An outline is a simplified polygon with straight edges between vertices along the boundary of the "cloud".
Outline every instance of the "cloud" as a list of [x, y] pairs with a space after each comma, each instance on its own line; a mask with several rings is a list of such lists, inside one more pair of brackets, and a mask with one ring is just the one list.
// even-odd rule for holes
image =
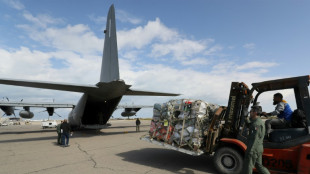
[[191, 39], [187, 39], [186, 36], [180, 35], [176, 30], [169, 28], [162, 24], [159, 18], [156, 18], [155, 21], [150, 21], [144, 26], [139, 26], [135, 28], [128, 30], [122, 30], [118, 32], [118, 42], [119, 50], [123, 51], [142, 50], [142, 48], [147, 50], [151, 49], [151, 52], [147, 54], [148, 57], [163, 61], [171, 60], [176, 61], [183, 65], [197, 65], [198, 63], [207, 64], [207, 60], [197, 59], [197, 56], [201, 58], [201, 55], [208, 56], [213, 55], [222, 50], [222, 47], [219, 45], [211, 45], [215, 41], [212, 39], [197, 40]]
[[236, 67], [238, 71], [239, 70], [244, 70], [251, 69], [260, 68], [264, 68], [264, 69], [273, 67], [278, 65], [277, 63], [271, 62], [261, 62], [256, 61], [252, 62], [248, 62], [242, 65]]
[[167, 27], [163, 24], [161, 23], [159, 18], [155, 18], [157, 19], [154, 21], [150, 21], [144, 26], [139, 26], [135, 28], [127, 30], [122, 30], [118, 31], [118, 43], [119, 49], [131, 49], [133, 48], [140, 49], [145, 46], [148, 45], [154, 41], [162, 41], [164, 42], [172, 39], [176, 37], [178, 37], [178, 32], [174, 30]]
[[132, 24], [139, 24], [143, 21], [142, 20], [136, 17], [135, 17], [131, 14], [125, 11], [121, 10], [116, 10], [116, 19], [120, 20], [122, 22], [128, 22]]
[[219, 45], [214, 45], [216, 46], [213, 46], [208, 49], [204, 52], [204, 55], [210, 55], [208, 56], [213, 55], [218, 52], [222, 50], [223, 48], [223, 47]]
[[97, 24], [104, 24], [106, 21], [106, 17], [104, 16], [96, 16], [93, 14], [92, 14], [88, 16], [90, 20], [96, 23]]
[[22, 78], [26, 76], [35, 78], [36, 74], [42, 72], [47, 69], [50, 65], [48, 61], [50, 57], [48, 54], [40, 51], [32, 51], [28, 48], [24, 47], [20, 47], [22, 48], [12, 51], [8, 51], [4, 49], [0, 49], [0, 56], [3, 62], [5, 62], [6, 63], [0, 65], [0, 71], [1, 76], [8, 77]]
[[[133, 89], [170, 92], [179, 93], [184, 94], [179, 98], [188, 98], [201, 99], [209, 102], [223, 105], [227, 105], [230, 86], [232, 81], [246, 82], [248, 84], [265, 80], [268, 78], [263, 77], [263, 73], [258, 73], [254, 70], [249, 72], [239, 71], [235, 69], [235, 63], [222, 65], [221, 63], [213, 65], [216, 67], [226, 68], [230, 71], [214, 72], [200, 72], [187, 68], [182, 69], [170, 67], [169, 65], [155, 64], [145, 64], [138, 70], [133, 70], [130, 63], [126, 69], [121, 71], [121, 76], [123, 76], [125, 81], [129, 82], [133, 85]], [[145, 103], [154, 103], [155, 99], [141, 99], [146, 100]]]
[[201, 52], [206, 49], [206, 44], [202, 41], [196, 41], [184, 39], [177, 39], [176, 41], [169, 43], [165, 43], [153, 44], [152, 46], [152, 50], [151, 55], [155, 57], [159, 57], [164, 56], [170, 54], [172, 54], [175, 59], [178, 60], [185, 60], [189, 57], [195, 54], [197, 54]]
[[186, 66], [187, 65], [208, 65], [209, 63], [207, 59], [203, 58], [193, 58], [195, 59], [186, 60], [181, 62], [182, 64]]
[[2, 1], [11, 7], [17, 10], [23, 10], [25, 7], [24, 6], [20, 1], [16, 0], [4, 0]]
[[243, 47], [250, 50], [255, 49], [255, 46], [257, 46], [253, 43], [246, 43], [248, 44], [244, 44]]
[[64, 21], [62, 19], [58, 18], [54, 18], [46, 14], [40, 14], [36, 16], [34, 16], [30, 13], [25, 11], [23, 14], [24, 18], [30, 22], [31, 22], [36, 25], [34, 26], [45, 28], [48, 26], [46, 25], [53, 24], [57, 24], [64, 23]]
[[83, 54], [94, 53], [102, 52], [103, 44], [103, 39], [98, 38], [90, 28], [86, 25], [78, 24], [73, 26], [69, 25], [63, 28], [48, 28], [41, 30], [32, 27], [28, 25], [19, 25], [18, 27], [23, 29], [27, 31], [30, 37], [34, 40], [46, 46], [52, 47], [61, 50], [72, 51]]

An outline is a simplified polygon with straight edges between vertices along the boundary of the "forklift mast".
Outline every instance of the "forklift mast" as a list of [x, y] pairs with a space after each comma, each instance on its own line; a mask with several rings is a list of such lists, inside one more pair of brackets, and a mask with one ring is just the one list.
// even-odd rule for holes
[[237, 82], [232, 82], [231, 87], [228, 104], [224, 118], [225, 122], [222, 134], [221, 133], [222, 138], [237, 138], [240, 129], [240, 125], [242, 125], [244, 121], [244, 119], [248, 114], [248, 109], [250, 102], [252, 98], [251, 92], [246, 84], [242, 82], [241, 83]]

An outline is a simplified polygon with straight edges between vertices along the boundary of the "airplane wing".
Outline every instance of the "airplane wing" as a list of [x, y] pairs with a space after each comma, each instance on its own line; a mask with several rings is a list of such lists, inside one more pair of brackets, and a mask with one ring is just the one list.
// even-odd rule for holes
[[168, 93], [156, 92], [144, 91], [130, 90], [130, 89], [123, 95], [136, 95], [140, 96], [138, 95], [143, 96], [178, 96], [181, 94]]
[[1, 80], [0, 78], [0, 84], [12, 85], [17, 86], [22, 86], [38, 88], [49, 89], [66, 91], [77, 92], [84, 92], [82, 93], [90, 92], [94, 90], [98, 89], [98, 87], [94, 85], [81, 85], [77, 84], [61, 83], [46, 82], [36, 81], [17, 80], [15, 79], [6, 79], [2, 78]]
[[72, 104], [55, 103], [42, 103], [44, 102], [40, 103], [39, 102], [37, 103], [18, 102], [4, 102], [0, 101], [0, 106], [18, 107], [43, 107], [48, 108], [46, 107], [61, 108], [72, 108], [75, 106]]
[[116, 109], [120, 109], [133, 108], [153, 108], [153, 106], [141, 105], [118, 105]]

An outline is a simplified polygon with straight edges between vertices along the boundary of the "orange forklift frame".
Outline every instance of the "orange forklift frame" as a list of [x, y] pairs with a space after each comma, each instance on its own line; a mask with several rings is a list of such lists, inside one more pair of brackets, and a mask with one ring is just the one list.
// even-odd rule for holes
[[[239, 83], [233, 82], [228, 105], [225, 116], [225, 122], [221, 136], [219, 138], [220, 146], [232, 145], [244, 153], [246, 149], [246, 146], [244, 142], [246, 142], [244, 124], [244, 120], [247, 116], [249, 107], [251, 102], [255, 105], [260, 94], [264, 92], [269, 91], [288, 89], [293, 89], [295, 94], [297, 109], [303, 110], [306, 116], [307, 126], [306, 128], [301, 128], [275, 129], [273, 133], [275, 136], [280, 137], [285, 134], [284, 141], [278, 142], [264, 142], [263, 165], [268, 168], [271, 173], [276, 174], [289, 173], [306, 174], [310, 174], [310, 101], [308, 88], [310, 80], [310, 76], [304, 76], [282, 79], [262, 82], [260, 83], [253, 83], [251, 91], [244, 83]], [[258, 92], [253, 100], [252, 95], [254, 91]], [[243, 95], [238, 100], [235, 98], [239, 95]], [[295, 138], [295, 131], [300, 135]], [[239, 92], [233, 92], [234, 90]], [[285, 139], [286, 136], [289, 139]]]

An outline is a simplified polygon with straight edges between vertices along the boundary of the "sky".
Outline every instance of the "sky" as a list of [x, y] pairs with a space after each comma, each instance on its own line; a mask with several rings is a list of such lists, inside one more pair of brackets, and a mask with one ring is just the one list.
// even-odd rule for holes
[[[131, 89], [178, 93], [183, 94], [179, 97], [150, 97], [124, 96], [120, 104], [151, 105], [168, 101], [172, 99], [185, 98], [198, 99], [221, 105], [227, 105], [231, 81], [244, 82], [249, 85], [254, 82], [305, 75], [310, 74], [309, 68], [310, 22], [310, 1], [281, 0], [267, 1], [248, 1], [243, 0], [227, 1], [194, 0], [196, 1], [174, 0], [167, 1], [159, 0], [130, 0], [126, 1], [108, 0], [104, 1], [100, 0], [84, 1], [80, 0], [52, 1], [44, 0], [36, 1], [0, 0], [0, 78], [9, 78], [83, 84], [95, 84], [99, 81], [107, 12], [111, 4], [114, 4], [116, 12], [116, 22], [119, 57], [120, 77], [128, 84], [132, 85]], [[82, 94], [78, 93], [0, 85], [0, 98], [7, 97], [12, 101], [46, 102], [69, 103], [76, 104]], [[260, 101], [266, 111], [272, 110], [272, 96], [274, 92], [268, 92], [262, 96]], [[295, 102], [292, 90], [281, 91], [285, 98], [295, 106]], [[41, 109], [34, 109], [35, 119], [46, 119], [48, 114]], [[152, 109], [143, 109], [136, 115], [140, 117], [152, 117]], [[55, 111], [65, 119], [70, 109], [58, 109]], [[121, 110], [117, 110], [112, 116], [120, 117]]]

